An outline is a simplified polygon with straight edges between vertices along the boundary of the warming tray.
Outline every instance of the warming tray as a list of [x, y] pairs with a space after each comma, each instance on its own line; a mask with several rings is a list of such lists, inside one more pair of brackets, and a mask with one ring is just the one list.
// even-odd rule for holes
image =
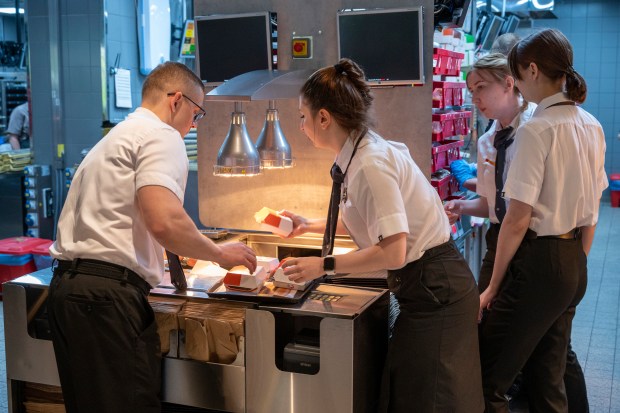
[[274, 286], [273, 282], [267, 280], [258, 293], [254, 292], [248, 292], [236, 291], [227, 289], [225, 285], [222, 284], [213, 291], [207, 293], [211, 297], [218, 297], [243, 301], [250, 301], [259, 303], [280, 304], [297, 304], [311, 291], [316, 283], [309, 285], [307, 289], [303, 291], [278, 287]]
[[297, 304], [304, 298], [309, 291], [313, 289], [318, 280], [308, 286], [306, 290], [302, 291], [277, 287], [270, 281], [267, 280], [259, 292], [251, 292], [233, 290], [227, 289], [221, 281], [214, 284], [204, 284], [205, 288], [192, 287], [192, 280], [188, 278], [188, 289], [183, 293], [179, 294], [171, 283], [169, 273], [165, 271], [163, 279], [156, 289], [158, 293], [165, 292], [166, 295], [170, 294], [191, 296], [207, 298], [214, 298], [229, 299], [237, 301], [248, 301], [258, 303], [281, 304]]

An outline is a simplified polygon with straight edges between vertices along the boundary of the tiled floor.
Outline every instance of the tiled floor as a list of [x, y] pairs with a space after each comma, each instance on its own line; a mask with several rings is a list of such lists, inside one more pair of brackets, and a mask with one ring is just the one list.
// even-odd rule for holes
[[[620, 342], [619, 314], [620, 308], [620, 208], [613, 208], [607, 203], [602, 205], [600, 218], [592, 250], [588, 260], [589, 278], [587, 293], [577, 310], [577, 314], [573, 324], [572, 342], [575, 350], [585, 371], [591, 413], [620, 413], [620, 352], [616, 352], [616, 347]], [[6, 372], [3, 319], [3, 307], [0, 303], [0, 413], [7, 412]]]

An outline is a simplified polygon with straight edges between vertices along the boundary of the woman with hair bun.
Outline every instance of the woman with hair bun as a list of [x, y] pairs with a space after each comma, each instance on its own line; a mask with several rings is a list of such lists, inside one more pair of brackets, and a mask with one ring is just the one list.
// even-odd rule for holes
[[525, 100], [539, 104], [531, 119], [517, 130], [516, 150], [503, 190], [510, 202], [500, 230], [492, 276], [488, 287], [480, 296], [480, 311], [490, 309], [481, 330], [481, 355], [486, 412], [508, 412], [508, 403], [505, 394], [519, 371], [523, 369], [528, 387], [529, 411], [550, 413], [568, 412], [563, 378], [572, 322], [576, 307], [584, 295], [587, 281], [586, 257], [591, 247], [598, 216], [601, 196], [608, 183], [604, 170], [605, 140], [601, 124], [578, 105], [586, 100], [587, 90], [585, 80], [574, 70], [572, 46], [559, 30], [547, 29], [528, 36], [511, 49], [507, 60], [517, 85]]
[[[293, 281], [308, 281], [326, 274], [347, 274], [388, 269], [388, 286], [398, 300], [400, 309], [389, 347], [384, 374], [379, 412], [429, 412], [478, 413], [483, 412], [476, 316], [478, 311], [479, 298], [474, 278], [467, 264], [451, 239], [450, 226], [437, 193], [413, 160], [405, 144], [386, 140], [370, 129], [371, 121], [369, 114], [373, 98], [361, 68], [350, 59], [342, 59], [336, 65], [323, 68], [312, 74], [301, 89], [299, 109], [301, 115], [300, 128], [317, 148], [330, 150], [336, 157], [332, 172], [334, 183], [328, 219], [308, 219], [283, 210], [294, 222], [293, 237], [308, 232], [325, 232], [322, 257], [293, 258], [283, 264], [285, 274]], [[346, 254], [331, 256], [335, 232], [349, 234], [360, 249]], [[342, 210], [342, 220], [338, 222], [338, 208]]]

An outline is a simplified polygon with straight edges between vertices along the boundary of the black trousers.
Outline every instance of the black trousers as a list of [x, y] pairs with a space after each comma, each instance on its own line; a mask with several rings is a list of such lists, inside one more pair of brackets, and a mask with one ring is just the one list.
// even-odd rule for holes
[[481, 413], [483, 409], [477, 329], [477, 313], [479, 305], [479, 298], [472, 273], [452, 241], [424, 252], [424, 256], [399, 270], [388, 272], [388, 284], [399, 303], [400, 310], [389, 346], [382, 386], [380, 408], [381, 412], [452, 413]]
[[67, 413], [160, 413], [161, 362], [159, 337], [157, 333], [154, 315], [144, 290], [121, 280], [66, 270], [57, 267], [50, 285], [48, 303], [48, 312], [55, 354]]
[[[573, 350], [569, 340], [564, 378], [564, 382], [568, 404], [568, 413], [589, 413], [589, 407], [586, 384], [584, 374], [576, 354]], [[500, 224], [491, 224], [486, 234], [485, 239], [487, 247], [486, 253], [482, 261], [478, 282], [478, 287], [480, 294], [487, 288], [490, 282], [492, 274], [500, 228]], [[530, 393], [538, 391], [530, 388]], [[482, 328], [484, 324], [484, 320], [480, 327]], [[524, 383], [527, 389], [527, 381]]]
[[531, 392], [528, 396], [530, 413], [563, 413], [568, 411], [564, 382], [568, 346], [575, 309], [585, 293], [587, 281], [586, 259], [580, 239], [569, 240], [561, 239], [538, 238], [534, 239], [524, 239], [509, 267], [500, 292], [491, 310], [486, 316], [480, 330], [481, 359], [486, 411], [508, 413], [508, 403], [505, 394], [521, 369], [526, 375], [526, 383]]

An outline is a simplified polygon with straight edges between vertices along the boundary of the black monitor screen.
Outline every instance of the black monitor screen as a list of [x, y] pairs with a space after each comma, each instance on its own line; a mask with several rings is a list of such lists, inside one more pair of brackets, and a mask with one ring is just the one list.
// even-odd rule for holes
[[495, 40], [498, 36], [504, 22], [503, 18], [493, 15], [490, 20], [487, 24], [487, 28], [485, 28], [485, 33], [483, 36], [481, 44], [481, 50], [490, 50]]
[[395, 85], [404, 84], [419, 84], [424, 82], [422, 51], [422, 7], [417, 8], [352, 11], [343, 11], [338, 13], [338, 42], [340, 59], [346, 57], [352, 59], [362, 67], [370, 84], [378, 84]]
[[520, 22], [519, 18], [513, 15], [512, 15], [508, 17], [508, 18], [504, 23], [501, 30], [500, 34], [511, 33], [515, 32]]
[[272, 68], [272, 43], [269, 12], [264, 13], [229, 15], [201, 16], [195, 18], [197, 56], [199, 77], [206, 83], [220, 83], [247, 72]]

